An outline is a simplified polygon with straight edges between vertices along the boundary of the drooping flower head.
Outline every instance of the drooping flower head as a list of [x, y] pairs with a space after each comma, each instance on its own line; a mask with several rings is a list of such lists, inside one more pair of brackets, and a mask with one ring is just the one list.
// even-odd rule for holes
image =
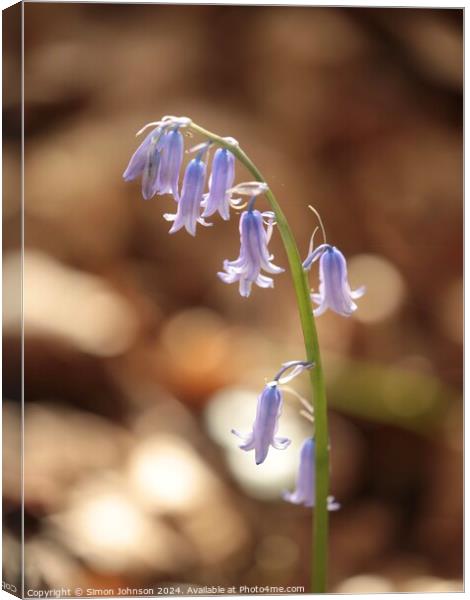
[[[243, 440], [243, 444], [239, 445], [241, 449], [246, 451], [255, 450], [255, 460], [256, 464], [260, 464], [265, 460], [270, 446], [280, 450], [287, 448], [290, 443], [288, 438], [276, 436], [279, 418], [282, 410], [282, 394], [278, 384], [289, 381], [304, 370], [313, 367], [312, 363], [304, 361], [291, 361], [284, 364], [273, 380], [266, 384], [258, 399], [256, 414], [252, 430], [249, 434], [242, 434], [233, 429], [231, 432]], [[282, 377], [285, 372], [292, 369], [291, 374], [286, 377]]]
[[143, 131], [149, 126], [155, 126], [139, 146], [131, 158], [123, 176], [126, 181], [130, 181], [142, 175], [142, 194], [145, 199], [150, 199], [156, 194], [172, 193], [177, 201], [179, 197], [178, 190], [178, 179], [183, 157], [184, 144], [183, 137], [179, 129], [188, 125], [191, 121], [184, 117], [164, 117], [162, 120], [145, 126], [139, 133]]
[[169, 231], [172, 234], [184, 227], [191, 235], [195, 236], [197, 223], [207, 226], [209, 225], [201, 216], [201, 205], [206, 175], [206, 165], [202, 157], [202, 153], [199, 153], [196, 157], [189, 162], [184, 175], [181, 197], [179, 201], [176, 214], [164, 214], [164, 218], [169, 221], [173, 221], [173, 225]]
[[212, 215], [218, 211], [223, 220], [228, 220], [230, 217], [230, 203], [231, 193], [230, 189], [233, 185], [235, 174], [235, 157], [227, 148], [220, 148], [215, 151], [212, 163], [212, 170], [209, 185], [209, 192], [205, 197], [205, 209], [202, 216], [207, 217]]
[[319, 316], [329, 309], [343, 316], [349, 317], [358, 308], [354, 301], [364, 295], [366, 289], [362, 287], [352, 291], [348, 281], [347, 265], [344, 255], [335, 247], [328, 244], [323, 244], [314, 249], [303, 263], [304, 270], [309, 270], [314, 262], [320, 258], [319, 276], [320, 280], [319, 293], [312, 293], [311, 298], [318, 306], [313, 312], [315, 316]]
[[[287, 501], [296, 504], [300, 504], [309, 507], [315, 506], [315, 440], [312, 438], [307, 438], [302, 445], [300, 456], [300, 463], [297, 477], [296, 488], [294, 492], [285, 492], [283, 498]], [[338, 510], [340, 506], [331, 495], [327, 498], [328, 504], [328, 510]]]
[[266, 385], [258, 400], [257, 409], [252, 431], [248, 434], [244, 435], [233, 429], [232, 432], [244, 441], [240, 446], [241, 449], [246, 451], [255, 450], [255, 462], [259, 465], [265, 460], [270, 446], [280, 450], [287, 448], [290, 443], [288, 438], [275, 436], [278, 428], [278, 423], [282, 408], [282, 394], [278, 387], [278, 381], [272, 381]]
[[158, 177], [158, 172], [161, 154], [163, 129], [160, 127], [155, 127], [145, 138], [134, 153], [122, 177], [128, 182], [142, 175], [142, 194], [144, 199], [149, 199], [155, 195]]
[[[240, 296], [249, 297], [253, 283], [263, 288], [273, 287], [274, 283], [272, 278], [261, 274], [262, 270], [271, 274], [278, 274], [285, 270], [272, 263], [273, 255], [269, 255], [268, 245], [272, 232], [275, 218], [272, 212], [260, 212], [250, 207], [248, 210], [243, 212], [240, 218], [240, 254], [237, 260], [232, 261], [224, 260], [224, 272], [219, 272], [218, 275], [222, 281], [229, 284], [238, 281]], [[266, 218], [267, 228], [263, 225]]]
[[158, 138], [161, 133], [161, 127], [156, 127], [145, 137], [132, 156], [123, 174], [124, 181], [131, 181], [141, 175], [144, 169], [147, 158], [147, 150], [152, 138]]

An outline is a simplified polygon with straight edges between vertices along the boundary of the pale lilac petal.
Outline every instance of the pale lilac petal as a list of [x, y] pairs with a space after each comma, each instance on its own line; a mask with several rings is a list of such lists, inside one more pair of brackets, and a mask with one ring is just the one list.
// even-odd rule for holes
[[237, 277], [236, 273], [232, 272], [224, 273], [226, 272], [218, 272], [217, 274], [220, 279], [225, 283], [229, 284], [233, 283], [237, 281]]
[[362, 297], [366, 292], [366, 288], [365, 286], [361, 286], [361, 287], [355, 290], [352, 290], [350, 293], [352, 298], [354, 299], [358, 299]]
[[317, 304], [321, 304], [322, 300], [322, 295], [318, 293], [312, 293], [311, 295], [311, 299]]
[[263, 440], [258, 439], [257, 442], [254, 447], [255, 451], [255, 463], [258, 465], [262, 463], [265, 459], [268, 453], [269, 448], [269, 444], [267, 445], [263, 443]]
[[328, 306], [326, 302], [322, 302], [319, 307], [315, 308], [313, 311], [313, 315], [316, 317], [318, 317], [322, 315], [328, 308]]
[[328, 496], [327, 499], [327, 507], [328, 511], [336, 511], [340, 509], [342, 505], [338, 502], [336, 500], [333, 496]]
[[232, 433], [241, 439], [244, 442], [238, 447], [241, 449], [245, 451], [249, 451], [253, 449], [254, 449], [255, 445], [254, 437], [252, 433], [248, 434], [242, 434], [236, 430], [232, 428], [231, 433]]
[[[169, 231], [170, 235], [171, 234], [175, 233], [185, 226], [185, 221], [184, 216], [180, 213], [178, 213], [170, 216], [175, 217], [172, 219], [173, 220], [173, 224]], [[166, 220], [170, 221], [169, 217], [164, 217], [167, 219]]]
[[262, 288], [270, 288], [274, 287], [274, 282], [272, 278], [261, 275], [259, 275], [255, 281], [256, 285], [257, 285]]
[[251, 293], [252, 283], [253, 282], [249, 280], [244, 278], [240, 278], [239, 281], [239, 292], [242, 297], [249, 297]]
[[291, 440], [289, 438], [281, 437], [275, 437], [271, 445], [276, 449], [278, 450], [282, 450], [286, 448], [291, 444]]

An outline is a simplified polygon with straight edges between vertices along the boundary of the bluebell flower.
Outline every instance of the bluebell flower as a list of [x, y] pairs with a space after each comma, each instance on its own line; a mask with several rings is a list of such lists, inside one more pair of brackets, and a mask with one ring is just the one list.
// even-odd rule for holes
[[179, 201], [176, 214], [165, 214], [164, 218], [169, 221], [174, 221], [169, 233], [174, 233], [184, 227], [191, 235], [195, 236], [197, 223], [204, 225], [208, 225], [201, 216], [201, 205], [206, 175], [206, 165], [199, 154], [189, 162], [184, 175], [181, 197]]
[[164, 117], [161, 121], [147, 125], [137, 133], [141, 134], [148, 126], [154, 127], [144, 139], [132, 156], [122, 177], [128, 182], [142, 175], [142, 194], [145, 199], [149, 199], [156, 194], [172, 193], [178, 201], [178, 185], [179, 173], [183, 159], [184, 145], [184, 139], [178, 128], [187, 126], [190, 121], [184, 117]]
[[304, 270], [309, 270], [311, 266], [318, 258], [320, 259], [319, 276], [320, 280], [319, 293], [312, 293], [311, 298], [318, 306], [313, 312], [316, 317], [323, 314], [328, 308], [341, 315], [348, 317], [358, 308], [354, 301], [362, 296], [365, 292], [365, 288], [362, 287], [352, 291], [348, 281], [347, 265], [345, 258], [341, 252], [335, 247], [326, 244], [322, 244], [315, 249], [307, 258], [303, 264]]
[[[296, 488], [294, 492], [285, 492], [283, 498], [287, 501], [295, 504], [299, 504], [312, 508], [315, 504], [315, 440], [312, 438], [307, 438], [302, 445], [300, 456], [300, 464], [297, 477]], [[328, 506], [328, 510], [338, 510], [340, 506], [331, 495], [327, 498]]]
[[[285, 270], [271, 263], [273, 256], [269, 254], [268, 245], [272, 232], [275, 215], [271, 212], [260, 213], [258, 210], [250, 209], [243, 212], [240, 218], [240, 239], [241, 243], [239, 258], [233, 261], [224, 260], [224, 272], [219, 272], [218, 275], [222, 281], [229, 284], [238, 281], [240, 294], [245, 297], [250, 296], [252, 284], [256, 283], [261, 288], [273, 287], [273, 279], [261, 274], [261, 270], [275, 275]], [[267, 218], [267, 230], [265, 230], [263, 220]]]
[[209, 185], [209, 192], [205, 197], [205, 209], [202, 216], [207, 217], [212, 215], [218, 211], [223, 220], [228, 220], [230, 217], [230, 206], [231, 192], [229, 191], [233, 184], [235, 175], [235, 157], [230, 151], [224, 148], [218, 148], [214, 155], [212, 163], [212, 170]]
[[126, 181], [130, 181], [142, 175], [142, 194], [145, 200], [151, 198], [154, 194], [153, 190], [156, 186], [157, 182], [163, 131], [161, 127], [156, 127], [144, 139], [132, 156], [124, 173], [123, 177]]
[[176, 128], [165, 133], [164, 138], [162, 143], [161, 158], [158, 176], [158, 194], [164, 194], [169, 193], [173, 195], [175, 200], [179, 201], [179, 195], [178, 184], [180, 171], [183, 160], [184, 150], [184, 141], [183, 136], [179, 130]]
[[248, 434], [244, 435], [235, 430], [231, 432], [243, 440], [243, 444], [239, 445], [241, 449], [247, 451], [255, 450], [255, 458], [256, 464], [260, 464], [265, 460], [270, 446], [280, 450], [287, 448], [290, 443], [288, 438], [276, 436], [278, 423], [282, 408], [282, 396], [281, 392], [278, 388], [278, 381], [272, 381], [266, 385], [258, 400], [257, 409], [252, 431]]
[[124, 181], [131, 181], [142, 174], [146, 160], [148, 147], [152, 138], [160, 137], [159, 136], [161, 132], [161, 128], [157, 127], [150, 132], [144, 139], [132, 156], [123, 174]]

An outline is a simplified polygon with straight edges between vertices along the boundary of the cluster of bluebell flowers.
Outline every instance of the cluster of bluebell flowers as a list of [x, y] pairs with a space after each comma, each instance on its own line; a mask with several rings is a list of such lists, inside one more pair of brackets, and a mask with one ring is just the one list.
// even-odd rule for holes
[[[256, 465], [262, 464], [267, 457], [270, 446], [279, 451], [287, 448], [291, 442], [289, 438], [276, 435], [282, 410], [283, 398], [281, 384], [285, 384], [305, 370], [314, 367], [312, 363], [304, 361], [290, 361], [283, 364], [280, 370], [271, 381], [267, 383], [258, 398], [255, 418], [251, 432], [245, 435], [232, 428], [232, 432], [244, 442], [239, 447], [245, 451], [254, 450]], [[284, 492], [283, 497], [286, 501], [308, 507], [314, 507], [315, 487], [315, 440], [309, 436], [304, 442], [301, 449], [300, 462], [295, 492]], [[328, 510], [335, 510], [340, 507], [333, 497], [328, 497]], [[287, 370], [291, 370], [290, 375], [284, 376]], [[311, 406], [306, 402], [307, 407], [311, 411]]]
[[[175, 213], [164, 213], [164, 218], [173, 223], [168, 233], [172, 234], [184, 228], [190, 235], [195, 236], [197, 225], [210, 226], [206, 219], [217, 214], [224, 220], [230, 220], [230, 208], [241, 211], [239, 226], [240, 238], [240, 252], [236, 260], [225, 260], [218, 276], [225, 284], [238, 283], [240, 296], [249, 297], [254, 284], [262, 288], [274, 287], [273, 277], [268, 276], [282, 273], [284, 269], [274, 264], [268, 247], [276, 220], [274, 212], [254, 209], [257, 198], [268, 190], [267, 184], [262, 182], [246, 182], [235, 185], [235, 154], [239, 144], [232, 138], [216, 138], [225, 144], [217, 148], [213, 154], [207, 192], [206, 186], [209, 158], [214, 142], [210, 140], [196, 146], [189, 151], [196, 154], [186, 166], [180, 187], [180, 177], [185, 153], [183, 131], [193, 123], [188, 117], [165, 116], [159, 121], [147, 124], [138, 134], [151, 129], [132, 156], [122, 177], [128, 182], [141, 177], [142, 195], [145, 201], [162, 194], [171, 194], [177, 204]], [[289, 446], [290, 439], [277, 435], [283, 400], [280, 386], [306, 369], [314, 367], [312, 363], [301, 361], [291, 361], [284, 364], [273, 380], [267, 383], [259, 397], [252, 431], [246, 435], [232, 430], [242, 441], [240, 448], [245, 451], [254, 450], [256, 464], [260, 464], [266, 459], [270, 446], [281, 451]], [[314, 316], [319, 316], [329, 309], [348, 318], [357, 308], [355, 301], [364, 294], [364, 288], [352, 290], [349, 284], [346, 259], [339, 249], [326, 243], [325, 238], [323, 243], [314, 249], [312, 240], [309, 253], [303, 264], [303, 269], [308, 272], [314, 263], [319, 259], [319, 290], [311, 294]], [[293, 503], [313, 507], [315, 494], [315, 439], [309, 437], [302, 445], [296, 490], [292, 493], [286, 492], [283, 498]], [[302, 400], [305, 410], [300, 412], [313, 422], [313, 410], [308, 402]], [[339, 505], [329, 496], [328, 509], [335, 510]], [[249, 197], [247, 202], [242, 201], [244, 196]]]
[[[132, 156], [122, 177], [127, 181], [142, 177], [142, 195], [145, 200], [150, 199], [157, 194], [171, 193], [177, 202], [179, 198], [178, 181], [184, 153], [184, 141], [180, 129], [189, 124], [190, 120], [184, 117], [178, 118], [166, 117], [160, 122], [150, 124], [152, 128]], [[147, 127], [146, 125], [138, 134], [143, 132]]]
[[[261, 212], [253, 208], [256, 197], [267, 190], [266, 184], [258, 182], [241, 183], [234, 187], [235, 173], [235, 157], [229, 149], [220, 147], [213, 154], [207, 194], [205, 190], [208, 158], [212, 142], [203, 143], [191, 149], [197, 154], [186, 166], [180, 191], [179, 181], [184, 155], [184, 141], [182, 130], [192, 122], [185, 117], [164, 117], [162, 120], [145, 126], [140, 133], [150, 126], [151, 130], [134, 153], [123, 175], [126, 182], [141, 177], [143, 198], [147, 200], [157, 195], [171, 194], [178, 205], [174, 213], [165, 213], [164, 218], [172, 223], [169, 233], [173, 234], [183, 228], [194, 237], [198, 224], [206, 226], [213, 225], [205, 220], [218, 213], [223, 220], [230, 220], [230, 208], [239, 209], [248, 208], [240, 214], [240, 256], [235, 260], [224, 260], [222, 271], [217, 274], [224, 283], [238, 283], [240, 294], [246, 298], [250, 295], [253, 283], [262, 288], [273, 287], [273, 278], [261, 273], [278, 274], [285, 270], [272, 263], [273, 257], [268, 248], [275, 221], [274, 213], [269, 211]], [[250, 196], [249, 202], [245, 205], [238, 196]], [[237, 143], [233, 138], [225, 138], [232, 145]]]

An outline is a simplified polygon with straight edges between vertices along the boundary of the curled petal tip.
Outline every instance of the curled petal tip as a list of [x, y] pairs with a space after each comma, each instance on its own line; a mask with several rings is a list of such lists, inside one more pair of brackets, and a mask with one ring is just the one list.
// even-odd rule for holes
[[135, 135], [137, 137], [143, 133], [144, 131], [150, 127], [157, 127], [161, 125], [161, 121], [156, 121], [158, 122], [150, 122], [146, 124], [139, 130], [137, 132]]
[[364, 285], [351, 292], [351, 296], [353, 299], [357, 299], [361, 298], [365, 294], [367, 290], [365, 285]]
[[328, 511], [336, 511], [341, 509], [341, 504], [332, 496], [328, 496], [327, 499], [327, 507]]
[[265, 192], [269, 189], [268, 185], [264, 182], [253, 181], [251, 182], [246, 182], [240, 183], [230, 189], [229, 192], [233, 194], [237, 194], [249, 196], [251, 197], [259, 195]]

